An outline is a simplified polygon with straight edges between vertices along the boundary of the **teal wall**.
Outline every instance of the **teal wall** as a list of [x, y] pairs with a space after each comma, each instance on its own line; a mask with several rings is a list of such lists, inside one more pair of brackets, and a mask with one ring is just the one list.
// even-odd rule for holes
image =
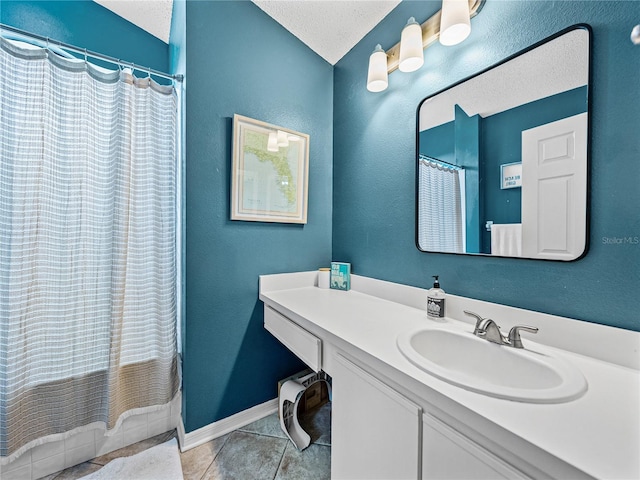
[[[186, 0], [174, 0], [173, 3], [170, 32], [169, 51], [169, 71], [173, 74], [185, 74], [186, 68]], [[184, 88], [185, 83], [182, 84]]]
[[[427, 50], [424, 68], [412, 74], [393, 73], [388, 91], [373, 95], [365, 89], [368, 56], [378, 42], [392, 47], [409, 15], [422, 21], [439, 9], [441, 1], [403, 2], [334, 67], [327, 64], [250, 2], [185, 2], [186, 37], [171, 47], [187, 49], [186, 213], [186, 316], [184, 330], [184, 412], [187, 432], [275, 397], [277, 381], [303, 366], [262, 328], [262, 305], [257, 299], [259, 274], [315, 269], [333, 259], [353, 262], [354, 273], [429, 288], [431, 275], [439, 274], [444, 289], [453, 293], [640, 331], [637, 294], [640, 289], [640, 246], [622, 239], [640, 237], [640, 161], [640, 147], [637, 72], [640, 50], [627, 39], [637, 20], [637, 3], [621, 1], [529, 2], [488, 0], [481, 14], [472, 20], [473, 31], [466, 43], [453, 47], [432, 46]], [[420, 253], [415, 246], [415, 111], [420, 100], [570, 25], [582, 22], [591, 24], [594, 32], [591, 174], [591, 248], [586, 257], [576, 262], [565, 263]], [[306, 226], [229, 221], [229, 201], [232, 116], [234, 112], [311, 134], [309, 222]], [[1, 22], [165, 71], [177, 65], [177, 49], [170, 56], [168, 46], [92, 2], [2, 2]]]
[[455, 105], [455, 151], [456, 163], [465, 169], [465, 208], [466, 230], [465, 252], [470, 253], [481, 253], [481, 244], [480, 227], [482, 218], [481, 214], [484, 204], [484, 199], [481, 193], [480, 159], [482, 158], [480, 150], [481, 119], [479, 115], [468, 116], [461, 107]]
[[[585, 112], [588, 106], [588, 88], [584, 86], [526, 104], [483, 119], [482, 128], [481, 150], [482, 166], [481, 176], [483, 180], [484, 208], [483, 222], [490, 220], [497, 224], [521, 222], [521, 188], [501, 189], [500, 165], [521, 162], [522, 142], [522, 131]], [[484, 253], [491, 253], [491, 234], [482, 228]]]
[[[95, 3], [90, 1], [16, 2], [3, 0], [0, 21], [18, 28], [163, 71], [181, 72], [187, 57], [193, 59], [186, 67], [185, 212], [185, 268], [183, 336], [183, 417], [188, 432], [277, 396], [277, 381], [304, 368], [303, 364], [263, 329], [262, 303], [258, 301], [258, 275], [315, 269], [331, 261], [333, 68], [250, 2], [176, 2], [170, 47]], [[310, 134], [309, 202], [307, 225], [231, 222], [229, 211], [232, 116], [236, 113]]]
[[491, 234], [485, 228], [486, 221], [490, 220], [497, 224], [521, 222], [521, 188], [516, 188], [501, 190], [500, 165], [521, 162], [522, 131], [587, 111], [588, 103], [588, 88], [584, 86], [522, 105], [482, 119], [477, 115], [470, 118], [460, 106], [455, 105], [455, 120], [420, 132], [420, 152], [424, 154], [465, 168], [467, 237], [466, 252], [491, 254]]
[[420, 149], [420, 153], [427, 156], [433, 157], [444, 162], [456, 165], [455, 150], [455, 121], [451, 121], [420, 132], [419, 135]]
[[[425, 51], [425, 65], [415, 73], [394, 72], [390, 76], [388, 90], [377, 94], [366, 91], [367, 61], [377, 42], [390, 49], [399, 39], [401, 29], [411, 15], [422, 22], [440, 8], [440, 1], [404, 1], [395, 9], [334, 67], [334, 178], [333, 257], [352, 262], [355, 273], [429, 289], [431, 275], [439, 274], [442, 287], [449, 293], [640, 331], [638, 292], [640, 288], [640, 244], [633, 242], [640, 237], [640, 161], [640, 136], [637, 132], [640, 121], [640, 91], [637, 80], [640, 49], [628, 40], [632, 28], [638, 21], [638, 2], [618, 1], [525, 1], [487, 0], [481, 13], [472, 20], [472, 32], [466, 42], [450, 48], [435, 44]], [[593, 73], [592, 108], [590, 250], [584, 259], [568, 263], [418, 252], [415, 243], [415, 129], [416, 109], [421, 100], [569, 26], [585, 22], [593, 27]]]
[[169, 70], [168, 45], [93, 1], [84, 0], [66, 1], [27, 1], [1, 0], [0, 5], [0, 23], [79, 47], [164, 72]]
[[[277, 381], [301, 370], [304, 366], [263, 328], [263, 304], [258, 299], [258, 275], [307, 270], [327, 265], [331, 259], [332, 203], [332, 170], [333, 68], [251, 2], [202, 1], [186, 3], [187, 42], [186, 227], [186, 318], [183, 391], [185, 428], [190, 431], [276, 397]], [[304, 225], [231, 221], [229, 208], [232, 122], [235, 113], [310, 134], [309, 200], [308, 223]]]

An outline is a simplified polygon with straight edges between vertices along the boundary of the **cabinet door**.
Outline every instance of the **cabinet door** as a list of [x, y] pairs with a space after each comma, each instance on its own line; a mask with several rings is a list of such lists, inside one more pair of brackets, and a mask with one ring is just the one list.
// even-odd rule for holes
[[419, 478], [420, 430], [422, 409], [339, 354], [334, 356], [334, 368], [332, 372], [332, 448], [331, 469], [332, 479], [399, 480]]
[[524, 475], [491, 453], [456, 430], [426, 413], [423, 417], [423, 441], [422, 480], [469, 480], [526, 479]]

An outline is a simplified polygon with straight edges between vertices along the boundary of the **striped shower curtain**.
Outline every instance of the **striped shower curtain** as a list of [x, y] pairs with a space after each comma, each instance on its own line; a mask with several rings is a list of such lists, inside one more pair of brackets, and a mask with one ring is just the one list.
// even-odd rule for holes
[[458, 253], [464, 253], [464, 231], [462, 205], [462, 195], [460, 177], [465, 171], [445, 167], [437, 163], [420, 159], [419, 163], [418, 182], [418, 244], [422, 250], [427, 251]]
[[176, 348], [176, 92], [149, 79], [138, 79], [123, 71], [105, 71], [82, 60], [68, 59], [39, 48], [25, 48], [0, 38], [0, 455], [7, 461], [35, 445], [96, 426], [112, 429], [133, 409], [153, 408], [170, 401], [179, 388]]

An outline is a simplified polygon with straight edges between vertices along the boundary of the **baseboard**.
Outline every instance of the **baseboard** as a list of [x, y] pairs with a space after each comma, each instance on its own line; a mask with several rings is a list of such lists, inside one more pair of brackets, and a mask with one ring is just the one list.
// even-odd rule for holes
[[215, 422], [188, 433], [185, 432], [184, 424], [182, 420], [179, 423], [177, 428], [180, 447], [182, 453], [251, 423], [275, 412], [278, 410], [278, 399], [276, 398]]

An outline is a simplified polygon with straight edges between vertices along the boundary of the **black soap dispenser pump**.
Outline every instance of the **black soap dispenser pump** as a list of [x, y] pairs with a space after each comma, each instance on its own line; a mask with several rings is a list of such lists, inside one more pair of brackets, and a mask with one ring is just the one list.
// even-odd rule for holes
[[443, 289], [440, 288], [439, 277], [438, 275], [432, 276], [435, 280], [432, 288], [427, 291], [427, 313], [428, 317], [436, 319], [441, 319], [445, 317], [445, 303], [446, 295]]

